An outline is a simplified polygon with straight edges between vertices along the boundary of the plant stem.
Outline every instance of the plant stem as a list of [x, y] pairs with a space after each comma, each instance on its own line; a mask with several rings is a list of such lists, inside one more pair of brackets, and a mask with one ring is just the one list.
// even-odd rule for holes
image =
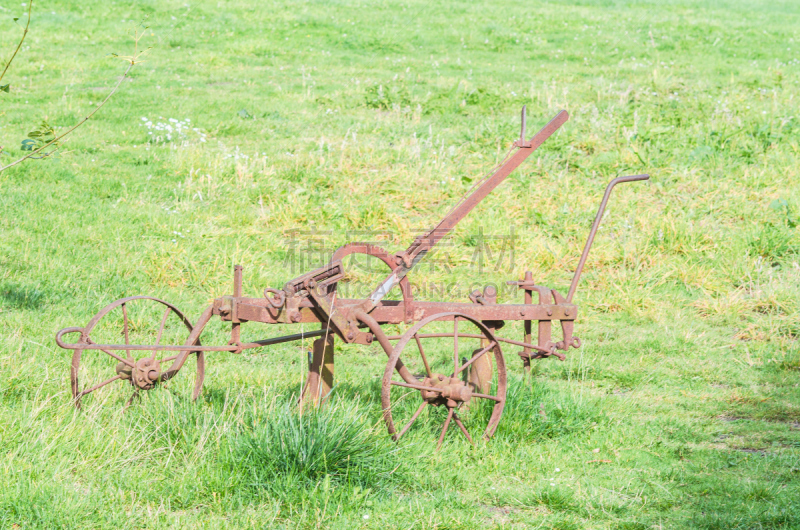
[[131, 69], [134, 65], [134, 61], [130, 61], [128, 66], [118, 82], [102, 102], [79, 122], [62, 134], [56, 137], [48, 143], [33, 151], [27, 155], [7, 165], [0, 168], [0, 173], [30, 158], [68, 135], [77, 128], [87, 121], [101, 108], [105, 105], [107, 101], [111, 98], [121, 85], [121, 84], [127, 77]]
[[8, 70], [11, 64], [21, 47], [23, 43], [28, 32], [29, 25], [31, 20], [31, 15], [33, 0], [29, 0], [29, 6], [27, 21], [23, 34], [19, 43], [17, 47], [11, 57], [6, 64], [5, 68], [0, 76], [0, 82]]

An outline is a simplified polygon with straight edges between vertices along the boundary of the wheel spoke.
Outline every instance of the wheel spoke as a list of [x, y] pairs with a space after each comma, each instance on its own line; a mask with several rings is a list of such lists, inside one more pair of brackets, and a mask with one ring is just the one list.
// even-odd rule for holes
[[467, 439], [472, 445], [473, 441], [470, 435], [460, 419], [457, 414], [453, 413], [453, 419], [456, 423]]
[[[104, 349], [99, 350], [102, 351], [117, 360], [132, 368], [136, 367], [131, 356], [129, 359], [124, 359], [108, 350]], [[87, 337], [87, 344], [97, 344]], [[129, 355], [131, 353], [128, 351]]]
[[140, 389], [136, 388], [133, 393], [131, 397], [126, 403], [123, 410], [126, 410], [133, 402], [135, 398], [139, 397], [139, 390]]
[[88, 389], [81, 392], [78, 397], [81, 397], [90, 393], [100, 388], [117, 380], [122, 376], [118, 375], [114, 377], [98, 384]]
[[[123, 327], [125, 343], [127, 346], [129, 343], [129, 328], [127, 308], [127, 304], [123, 303], [121, 307], [123, 315], [124, 321]], [[126, 350], [127, 358], [133, 362], [133, 358], [130, 350]]]
[[[197, 397], [202, 384], [204, 373], [204, 356], [199, 338], [200, 332], [212, 315], [212, 307], [206, 308], [195, 327], [174, 305], [156, 298], [145, 296], [135, 296], [118, 300], [106, 306], [92, 318], [85, 328], [66, 328], [57, 335], [59, 341], [61, 335], [74, 329], [81, 333], [81, 340], [64, 346], [75, 351], [70, 369], [71, 388], [75, 406], [80, 409], [82, 398], [97, 391], [103, 392], [103, 401], [110, 392], [102, 387], [116, 385], [118, 390], [122, 382], [123, 392], [130, 392], [120, 400], [126, 409], [142, 398], [142, 392], [155, 387], [157, 382], [166, 380], [179, 371], [185, 360], [191, 354], [197, 354], [197, 375], [194, 384], [193, 400]], [[137, 384], [134, 375], [145, 375], [136, 371], [137, 361], [141, 357], [143, 370], [150, 364], [148, 376], [160, 372], [159, 377], [153, 377], [152, 386], [147, 378]], [[112, 367], [116, 364], [116, 370], [96, 371], [102, 369], [100, 364], [109, 364], [106, 360], [86, 355], [95, 349], [114, 360]], [[93, 336], [93, 331], [107, 331], [116, 337], [115, 343], [106, 344]], [[172, 335], [180, 332], [184, 325], [189, 337], [173, 346]], [[152, 339], [143, 341], [137, 338], [142, 334]], [[165, 362], [171, 371], [162, 372]], [[229, 350], [233, 348], [221, 347], [214, 350]], [[415, 401], [412, 406], [416, 408], [420, 401]], [[92, 360], [106, 361], [92, 364]], [[173, 325], [176, 318], [179, 326]], [[407, 390], [413, 394], [417, 390]]]
[[479, 352], [474, 355], [471, 359], [464, 364], [454, 373], [452, 377], [455, 377], [456, 375], [464, 370], [476, 361], [488, 351], [494, 347], [497, 343], [493, 341], [488, 346], [484, 348]]
[[459, 366], [458, 343], [458, 317], [454, 317], [454, 373], [460, 373]]
[[395, 440], [399, 440], [408, 430], [416, 420], [428, 404], [427, 402], [423, 402], [406, 425], [400, 432], [400, 433], [396, 435]]
[[454, 414], [454, 408], [450, 408], [441, 433], [437, 446], [437, 451], [440, 449]]
[[[155, 345], [159, 345], [162, 337], [164, 328], [169, 315], [171, 311], [170, 306], [166, 309], [160, 325], [156, 340]], [[157, 349], [152, 351], [151, 361], [155, 359]]]
[[427, 375], [432, 378], [433, 376], [432, 372], [425, 354], [419, 337], [415, 333], [414, 337], [416, 342], [426, 370]]
[[502, 400], [498, 397], [485, 394], [473, 393], [470, 396], [479, 398], [492, 400], [497, 402], [501, 402]]
[[[462, 435], [471, 444], [477, 444], [481, 435], [480, 429], [485, 429], [484, 437], [488, 438], [494, 433], [506, 402], [506, 371], [501, 346], [502, 340], [494, 335], [490, 327], [478, 317], [454, 311], [426, 315], [412, 328], [399, 337], [399, 343], [383, 344], [389, 355], [381, 386], [381, 404], [384, 420], [392, 439], [398, 441], [414, 429], [421, 435], [422, 426], [435, 419], [432, 427], [438, 430], [436, 452], [441, 450], [450, 430], [457, 429], [461, 434], [450, 433], [450, 443], [459, 443]], [[400, 359], [408, 360], [412, 337], [421, 358], [413, 374], [400, 372]], [[443, 351], [431, 350], [431, 344], [422, 344], [426, 338], [441, 338]], [[486, 411], [479, 400], [488, 400], [493, 402]], [[471, 396], [475, 398], [475, 414], [471, 414]], [[440, 406], [447, 412], [434, 412], [432, 408]], [[481, 339], [477, 346], [473, 343], [473, 339]], [[398, 397], [405, 397], [403, 404], [399, 403]], [[422, 418], [426, 409], [430, 409], [426, 418]], [[420, 392], [420, 399], [415, 397], [413, 392]], [[442, 322], [445, 327], [437, 329]], [[438, 333], [425, 333], [430, 330]]]
[[417, 385], [405, 383], [406, 382], [390, 381], [391, 385], [394, 385], [403, 387], [410, 388], [422, 391], [431, 391], [439, 393], [443, 393], [443, 390], [434, 387], [430, 387], [422, 385]]

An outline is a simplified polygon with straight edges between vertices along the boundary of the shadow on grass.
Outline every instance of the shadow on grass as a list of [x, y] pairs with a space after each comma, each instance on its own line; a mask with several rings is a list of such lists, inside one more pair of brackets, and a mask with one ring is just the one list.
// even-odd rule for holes
[[0, 285], [0, 307], [9, 309], [26, 310], [34, 310], [39, 309], [44, 305], [46, 298], [43, 292], [33, 287], [26, 286], [13, 282], [8, 282]]

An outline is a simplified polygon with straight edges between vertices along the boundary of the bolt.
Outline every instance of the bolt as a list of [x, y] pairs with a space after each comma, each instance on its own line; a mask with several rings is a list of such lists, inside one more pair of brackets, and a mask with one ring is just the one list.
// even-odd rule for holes
[[291, 316], [291, 320], [296, 323], [300, 322], [302, 318], [302, 317], [299, 311], [294, 311]]
[[524, 310], [520, 310], [520, 316], [525, 316], [525, 312]]
[[438, 377], [439, 381], [443, 381], [444, 380], [444, 376], [443, 375], [439, 375]]
[[551, 309], [547, 309], [547, 311], [546, 312], [548, 316], [552, 316], [553, 312]]
[[308, 287], [312, 289], [316, 288], [317, 284], [317, 283], [315, 280], [311, 279], [306, 283], [308, 283]]
[[569, 309], [565, 309], [564, 314], [565, 316], [569, 316], [570, 315], [570, 311]]
[[351, 331], [347, 333], [346, 337], [348, 340], [352, 340], [355, 338], [355, 334]]

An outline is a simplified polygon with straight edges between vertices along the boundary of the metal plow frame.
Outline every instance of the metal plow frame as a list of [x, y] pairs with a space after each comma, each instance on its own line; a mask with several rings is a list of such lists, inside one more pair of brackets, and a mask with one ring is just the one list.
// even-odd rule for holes
[[[265, 288], [263, 297], [244, 297], [242, 291], [242, 266], [234, 267], [233, 295], [219, 297], [207, 308], [194, 326], [172, 304], [149, 297], [134, 297], [118, 300], [103, 309], [84, 327], [69, 327], [56, 332], [57, 345], [74, 352], [71, 372], [73, 400], [79, 408], [82, 397], [117, 380], [133, 386], [133, 397], [175, 376], [191, 354], [197, 357], [197, 377], [192, 397], [196, 400], [203, 384], [206, 352], [240, 353], [244, 350], [315, 337], [308, 373], [300, 404], [319, 403], [328, 396], [333, 384], [333, 346], [335, 337], [347, 343], [370, 344], [377, 340], [389, 358], [382, 381], [382, 406], [387, 428], [395, 440], [403, 436], [426, 408], [442, 407], [448, 411], [438, 441], [440, 447], [453, 422], [470, 442], [474, 440], [458, 414], [469, 409], [471, 402], [484, 400], [494, 403], [485, 429], [478, 434], [489, 439], [498, 425], [506, 400], [506, 368], [500, 344], [516, 346], [526, 374], [533, 360], [554, 357], [565, 361], [565, 352], [582, 344], [573, 331], [579, 307], [571, 302], [613, 188], [620, 183], [647, 180], [649, 175], [624, 176], [613, 179], [607, 186], [566, 296], [534, 282], [530, 271], [522, 279], [508, 282], [523, 291], [523, 304], [497, 304], [497, 290], [492, 285], [471, 294], [469, 302], [433, 302], [414, 300], [407, 274], [495, 188], [568, 120], [567, 111], [562, 111], [527, 141], [525, 137], [526, 117], [523, 106], [521, 135], [506, 158], [489, 175], [478, 181], [434, 227], [417, 237], [405, 251], [392, 254], [370, 243], [350, 243], [337, 249], [328, 264], [290, 280], [281, 289]], [[344, 276], [343, 258], [352, 254], [364, 254], [381, 260], [389, 271], [367, 299], [337, 298], [336, 285]], [[126, 304], [143, 299], [163, 304], [167, 309], [155, 344], [129, 344]], [[100, 350], [118, 362], [113, 376], [86, 389], [81, 389], [78, 375], [82, 352]], [[318, 324], [321, 329], [250, 342], [241, 342], [241, 325], [250, 321], [266, 324]], [[113, 309], [123, 308], [125, 344], [96, 344], [90, 337], [95, 325]], [[431, 338], [454, 341], [453, 367], [439, 373], [430, 368], [422, 342]], [[398, 426], [393, 415], [393, 389], [401, 388], [420, 398], [420, 406], [407, 424]], [[200, 339], [204, 326], [213, 316], [232, 324], [229, 344], [221, 346], [201, 346]], [[188, 335], [183, 344], [159, 344], [165, 321], [172, 312], [186, 324]], [[496, 332], [508, 321], [523, 321], [522, 341], [498, 336]], [[402, 362], [414, 355], [407, 345], [415, 344], [425, 368], [424, 373], [413, 374]], [[459, 339], [479, 339], [481, 347], [475, 350], [470, 359], [459, 359]], [[403, 336], [388, 336], [381, 325], [402, 323], [413, 325]], [[452, 320], [454, 332], [424, 331], [430, 323]], [[394, 287], [400, 287], [401, 301], [385, 300]], [[553, 341], [553, 322], [560, 323], [561, 340]], [[78, 333], [78, 342], [65, 343], [64, 335]], [[471, 332], [459, 331], [459, 322], [471, 326]], [[147, 352], [138, 361], [133, 352]]]

